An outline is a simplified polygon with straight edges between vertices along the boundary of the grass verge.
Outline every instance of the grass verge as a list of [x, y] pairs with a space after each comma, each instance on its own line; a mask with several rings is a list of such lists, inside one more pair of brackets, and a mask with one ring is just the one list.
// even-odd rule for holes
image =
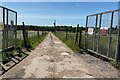
[[36, 36], [30, 37], [29, 40], [30, 43], [32, 48], [31, 47], [32, 50], [35, 49], [35, 48], [38, 44], [42, 42], [47, 34], [48, 33], [43, 33], [45, 34], [40, 35], [40, 37]]
[[64, 32], [56, 32], [53, 34], [59, 38], [59, 39], [63, 41], [63, 43], [64, 43], [76, 53], [82, 52], [83, 50], [84, 49], [80, 49], [78, 45], [79, 44], [75, 44], [75, 33], [68, 33], [68, 38], [66, 39], [65, 35], [66, 37], [66, 33]]
[[[43, 41], [47, 34], [48, 33], [45, 33], [43, 34], [38, 37], [37, 35], [30, 37], [29, 36], [29, 41], [31, 45], [31, 48], [32, 50], [35, 49], [36, 46]], [[17, 39], [17, 43], [18, 41], [17, 46], [22, 47], [24, 47], [24, 43], [23, 39]], [[6, 60], [7, 58], [5, 53], [1, 53], [3, 54], [0, 54], [0, 60]], [[14, 51], [6, 52], [10, 55], [11, 54], [14, 54]]]
[[120, 63], [116, 61], [111, 61], [110, 64], [116, 68], [120, 70]]

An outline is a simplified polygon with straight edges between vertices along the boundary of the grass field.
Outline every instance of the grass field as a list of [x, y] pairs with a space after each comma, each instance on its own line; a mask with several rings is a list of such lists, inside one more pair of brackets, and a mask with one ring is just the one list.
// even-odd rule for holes
[[[53, 33], [58, 37], [69, 47], [76, 52], [80, 52], [81, 49], [79, 49], [78, 45], [75, 45], [75, 33], [68, 33], [68, 39], [65, 38], [66, 33], [64, 32], [55, 32], [57, 33]], [[105, 36], [101, 35], [100, 37], [99, 44], [98, 53], [99, 53], [103, 55], [107, 56], [108, 46], [108, 35]], [[115, 56], [117, 48], [117, 34], [112, 34], [111, 42], [110, 51], [108, 57], [115, 59]], [[88, 35], [87, 42], [87, 48], [93, 50], [93, 46], [94, 48], [94, 50], [96, 53], [97, 49], [97, 45], [95, 45], [95, 48], [94, 45], [94, 35]], [[85, 34], [82, 34], [82, 40], [81, 38], [82, 42], [81, 40], [81, 45], [84, 49], [84, 43], [85, 39], [83, 38], [85, 38]], [[97, 43], [98, 38], [96, 41]]]

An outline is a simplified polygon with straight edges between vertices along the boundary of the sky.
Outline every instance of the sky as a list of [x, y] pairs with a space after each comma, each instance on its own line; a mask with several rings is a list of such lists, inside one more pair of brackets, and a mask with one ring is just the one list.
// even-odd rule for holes
[[118, 9], [118, 2], [3, 2], [2, 5], [3, 6], [7, 7], [16, 11], [17, 11], [18, 15], [18, 25], [21, 24], [23, 23], [21, 22], [25, 22], [26, 25], [38, 25], [49, 26], [53, 26], [53, 21], [56, 20], [57, 24], [58, 25], [62, 25], [77, 26], [75, 25], [80, 24], [80, 26], [85, 26], [85, 20], [86, 16], [91, 14], [98, 13], [111, 10]]

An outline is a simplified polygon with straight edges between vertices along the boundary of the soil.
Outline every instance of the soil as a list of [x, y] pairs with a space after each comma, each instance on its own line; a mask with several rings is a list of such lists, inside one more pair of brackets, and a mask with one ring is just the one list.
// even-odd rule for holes
[[22, 61], [14, 67], [8, 71], [3, 75], [0, 77], [5, 78], [118, 78], [118, 75], [119, 71], [113, 67], [108, 63], [92, 56], [88, 54], [79, 54], [81, 55], [74, 54], [74, 52], [69, 48], [60, 40], [54, 35], [51, 33], [49, 33], [43, 41], [43, 42], [36, 47], [29, 55], [29, 56]]

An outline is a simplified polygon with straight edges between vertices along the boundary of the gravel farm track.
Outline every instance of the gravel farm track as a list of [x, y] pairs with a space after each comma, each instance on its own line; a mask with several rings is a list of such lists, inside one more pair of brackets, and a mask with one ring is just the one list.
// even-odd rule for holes
[[110, 65], [108, 62], [103, 61], [88, 54], [74, 54], [74, 52], [69, 48], [60, 40], [54, 35], [50, 32], [43, 41], [43, 42], [39, 44], [36, 48], [29, 53], [29, 56], [22, 61], [18, 64], [8, 71], [3, 75], [0, 77], [5, 78], [118, 78], [119, 76], [119, 70], [118, 70]]

